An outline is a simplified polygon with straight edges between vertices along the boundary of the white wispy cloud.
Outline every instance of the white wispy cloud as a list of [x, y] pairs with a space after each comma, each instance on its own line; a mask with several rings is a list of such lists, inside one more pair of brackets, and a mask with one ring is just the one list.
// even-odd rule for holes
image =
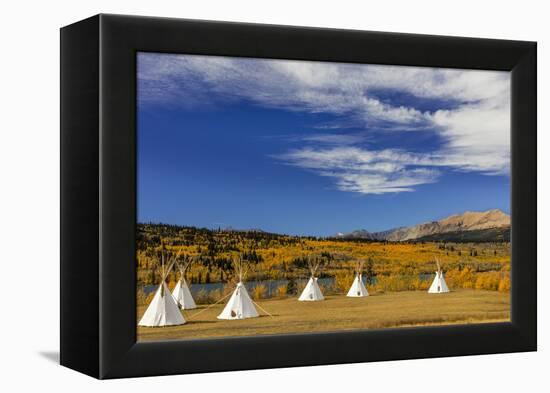
[[439, 110], [429, 117], [438, 126], [438, 130], [446, 141], [445, 145], [442, 149], [447, 164], [465, 171], [478, 171], [487, 174], [505, 174], [509, 173], [510, 153], [510, 110], [509, 103], [497, 106], [491, 106], [491, 102], [486, 102], [474, 105], [466, 105], [454, 110]]
[[312, 170], [321, 175], [335, 178], [338, 189], [366, 194], [376, 194], [413, 191], [415, 186], [434, 182], [439, 175], [439, 171], [429, 167], [434, 165], [437, 158], [426, 154], [416, 154], [394, 149], [388, 149], [376, 151], [371, 151], [355, 147], [337, 147], [333, 148], [319, 149], [306, 148], [293, 150], [275, 157], [287, 163], [308, 170]]
[[368, 88], [379, 88], [378, 73], [373, 72], [371, 77], [370, 67], [381, 66], [362, 66], [350, 64], [321, 63], [278, 60], [242, 59], [202, 56], [191, 56], [156, 54], [140, 54], [138, 62], [138, 77], [140, 81], [139, 99], [143, 102], [161, 102], [165, 104], [190, 106], [208, 103], [221, 99], [231, 100], [240, 99], [248, 99], [260, 105], [314, 113], [327, 113], [352, 116], [355, 122], [363, 125], [379, 121], [388, 121], [406, 124], [425, 121], [423, 114], [414, 108], [402, 106], [393, 106], [383, 102], [368, 94]]
[[[303, 112], [332, 114], [340, 120], [314, 126], [326, 133], [302, 136], [302, 141], [309, 146], [281, 154], [277, 158], [288, 164], [314, 171], [319, 175], [333, 177], [340, 190], [371, 194], [411, 191], [420, 185], [435, 182], [443, 168], [494, 175], [508, 174], [510, 159], [510, 84], [509, 73], [503, 72], [295, 61], [159, 54], [140, 54], [138, 58], [139, 99], [142, 104], [199, 107], [206, 105], [218, 105], [235, 100], [245, 100], [261, 106]], [[378, 150], [360, 148], [361, 134], [344, 134], [332, 132], [341, 126], [381, 132], [432, 132], [441, 142], [437, 150], [427, 154], [418, 154], [398, 146], [392, 149]], [[452, 103], [449, 107], [424, 112], [414, 101], [439, 100]], [[402, 104], [378, 98], [380, 91], [406, 94], [414, 98]]]
[[295, 138], [300, 141], [309, 142], [313, 142], [326, 144], [343, 146], [344, 145], [351, 145], [362, 142], [366, 139], [364, 136], [357, 134], [341, 134], [328, 133], [324, 134], [313, 134], [303, 135]]

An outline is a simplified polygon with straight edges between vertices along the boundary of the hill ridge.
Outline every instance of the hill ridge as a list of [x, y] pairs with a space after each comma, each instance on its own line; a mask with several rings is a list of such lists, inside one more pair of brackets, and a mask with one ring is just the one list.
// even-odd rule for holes
[[400, 227], [378, 232], [370, 232], [364, 229], [357, 230], [349, 233], [335, 235], [339, 238], [398, 241], [404, 241], [420, 239], [450, 233], [458, 233], [472, 231], [482, 231], [491, 230], [497, 228], [505, 228], [510, 226], [510, 216], [498, 209], [491, 209], [486, 211], [466, 211], [460, 214], [454, 214], [435, 221], [430, 221], [407, 227]]

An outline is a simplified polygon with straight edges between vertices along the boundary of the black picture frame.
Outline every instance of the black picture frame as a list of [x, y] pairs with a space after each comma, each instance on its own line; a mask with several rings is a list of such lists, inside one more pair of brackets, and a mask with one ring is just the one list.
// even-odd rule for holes
[[[62, 28], [61, 35], [61, 364], [97, 378], [111, 378], [298, 366], [528, 351], [537, 349], [536, 245], [536, 43], [529, 42], [232, 23], [101, 14]], [[511, 71], [511, 123], [512, 255], [511, 322], [342, 332], [136, 343], [136, 274], [135, 251], [136, 206], [136, 55], [138, 51], [383, 64]]]

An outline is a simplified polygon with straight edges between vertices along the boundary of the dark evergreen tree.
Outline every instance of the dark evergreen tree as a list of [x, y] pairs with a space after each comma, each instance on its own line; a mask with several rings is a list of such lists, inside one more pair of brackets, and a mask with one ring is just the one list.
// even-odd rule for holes
[[374, 263], [371, 257], [369, 257], [366, 264], [365, 268], [365, 272], [368, 285], [372, 285], [374, 282], [375, 273], [374, 270]]
[[296, 280], [292, 277], [289, 278], [287, 285], [287, 294], [293, 295], [297, 293], [297, 285]]

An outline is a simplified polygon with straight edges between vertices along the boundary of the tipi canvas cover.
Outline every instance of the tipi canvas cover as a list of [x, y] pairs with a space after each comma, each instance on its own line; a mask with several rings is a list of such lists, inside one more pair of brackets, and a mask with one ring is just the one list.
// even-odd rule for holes
[[175, 287], [172, 293], [172, 295], [177, 304], [182, 310], [195, 309], [196, 305], [190, 291], [185, 279], [185, 272], [190, 264], [188, 259], [184, 258], [184, 262], [178, 264], [178, 269], [180, 273], [180, 278]]
[[435, 277], [428, 291], [428, 293], [445, 293], [449, 292], [449, 288], [447, 287], [441, 267], [437, 258], [435, 258], [437, 265], [437, 270], [435, 273]]
[[360, 274], [356, 274], [355, 278], [347, 294], [347, 297], [364, 297], [369, 296], [368, 292], [362, 280], [362, 275]]
[[309, 280], [298, 300], [301, 301], [319, 301], [324, 300], [324, 297], [317, 282], [317, 278], [312, 276]]
[[308, 257], [308, 264], [311, 275], [309, 280], [301, 294], [298, 300], [301, 301], [320, 301], [324, 300], [324, 297], [317, 282], [317, 277], [315, 277], [315, 272], [316, 274], [320, 264], [319, 260], [315, 265]]
[[192, 296], [185, 279], [181, 277], [174, 289], [172, 293], [174, 299], [179, 307], [183, 310], [194, 309], [197, 307]]
[[139, 326], [158, 327], [162, 326], [181, 325], [185, 323], [185, 321], [168, 287], [165, 282], [167, 276], [175, 260], [170, 265], [168, 269], [164, 270], [164, 255], [162, 255], [162, 267], [161, 282], [156, 292], [154, 297], [138, 324]]
[[435, 273], [435, 277], [428, 291], [428, 293], [445, 293], [449, 292], [449, 288], [448, 288], [444, 278], [443, 272], [442, 271], [438, 271]]
[[161, 326], [180, 325], [184, 324], [185, 321], [175, 301], [170, 293], [169, 289], [165, 282], [162, 282], [157, 291], [152, 301], [140, 321], [139, 326], [157, 327]]
[[217, 318], [220, 319], [232, 320], [237, 319], [242, 319], [258, 317], [259, 315], [253, 304], [244, 284], [239, 281], [230, 299], [221, 313]]

